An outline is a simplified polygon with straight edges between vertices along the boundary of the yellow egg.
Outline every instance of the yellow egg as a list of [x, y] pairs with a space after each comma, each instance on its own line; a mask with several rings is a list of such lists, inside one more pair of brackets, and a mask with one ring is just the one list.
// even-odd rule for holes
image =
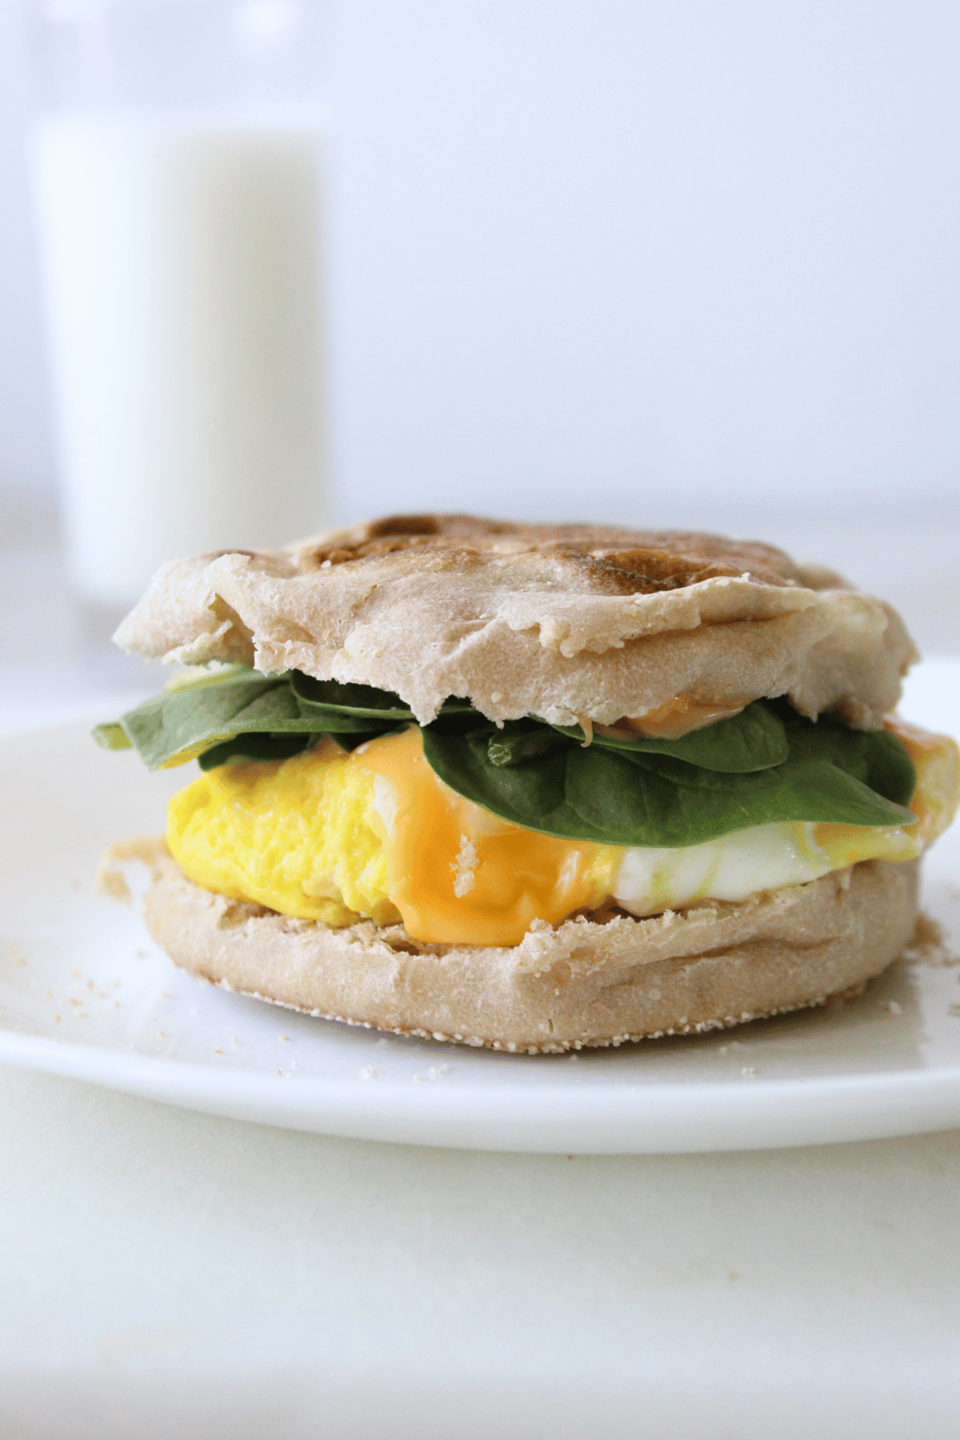
[[369, 742], [348, 756], [329, 740], [287, 761], [225, 765], [205, 773], [171, 800], [168, 811], [168, 847], [185, 873], [199, 885], [234, 898], [255, 901], [285, 914], [344, 927], [365, 916], [380, 925], [401, 921], [414, 939], [447, 943], [518, 944], [534, 919], [556, 924], [576, 909], [596, 907], [609, 892], [619, 848], [544, 836], [497, 818], [453, 792], [438, 779], [423, 757], [421, 731], [415, 728]]
[[230, 764], [206, 772], [171, 799], [168, 809], [168, 845], [183, 870], [200, 885], [233, 898], [252, 900], [285, 914], [337, 926], [353, 924], [363, 915], [385, 925], [401, 918], [388, 897], [386, 856], [382, 840], [372, 826], [374, 776], [352, 763], [349, 756], [328, 739], [312, 749], [283, 762]]

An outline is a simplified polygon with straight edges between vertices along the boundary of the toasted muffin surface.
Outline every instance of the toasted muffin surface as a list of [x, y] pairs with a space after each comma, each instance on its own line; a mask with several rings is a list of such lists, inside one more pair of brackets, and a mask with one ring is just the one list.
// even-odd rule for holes
[[728, 711], [765, 696], [787, 695], [806, 716], [837, 709], [855, 726], [876, 727], [898, 699], [901, 676], [916, 653], [900, 619], [888, 605], [851, 588], [833, 574], [798, 565], [776, 547], [690, 532], [654, 532], [595, 526], [538, 526], [460, 516], [395, 516], [320, 535], [280, 551], [231, 552], [194, 557], [164, 566], [116, 634], [117, 643], [138, 653], [189, 663], [243, 661], [269, 674], [295, 668], [318, 678], [367, 684], [399, 694], [423, 724], [432, 721], [447, 696], [467, 696], [485, 716], [498, 721], [533, 714], [563, 725], [584, 717], [604, 724], [647, 713], [677, 700]]

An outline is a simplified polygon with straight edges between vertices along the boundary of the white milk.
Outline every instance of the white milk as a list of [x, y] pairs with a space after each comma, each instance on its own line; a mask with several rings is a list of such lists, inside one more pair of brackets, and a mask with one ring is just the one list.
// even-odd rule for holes
[[132, 602], [160, 561], [199, 550], [279, 544], [322, 524], [324, 506], [319, 269], [320, 140], [317, 129], [304, 124], [56, 115], [43, 121], [37, 143], [37, 184], [68, 547], [74, 582], [88, 599], [110, 605]]

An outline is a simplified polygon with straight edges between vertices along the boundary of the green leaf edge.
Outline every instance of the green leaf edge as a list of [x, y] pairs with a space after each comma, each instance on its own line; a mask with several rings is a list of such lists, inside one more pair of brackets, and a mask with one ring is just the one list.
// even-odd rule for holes
[[[284, 759], [301, 752], [328, 735], [348, 751], [376, 736], [397, 732], [416, 722], [412, 712], [397, 696], [368, 687], [318, 681], [294, 671], [268, 675], [240, 665], [177, 682], [115, 722], [100, 723], [91, 733], [99, 745], [114, 750], [136, 748], [151, 770], [209, 738], [214, 742], [195, 756], [204, 770], [238, 759]], [[543, 834], [602, 843], [679, 848], [773, 821], [766, 819], [702, 822], [682, 837], [629, 838], [641, 832], [595, 823], [580, 814], [572, 824], [546, 825], [541, 814], [518, 810], [471, 778], [477, 762], [450, 764], [443, 751], [484, 735], [485, 764], [491, 772], [549, 763], [562, 750], [570, 757], [589, 751], [583, 728], [551, 725], [534, 717], [498, 726], [484, 718], [467, 700], [446, 701], [436, 722], [423, 728], [425, 755], [437, 775], [455, 791], [500, 817]], [[651, 776], [648, 786], [671, 785], [684, 792], [684, 771], [701, 772], [694, 789], [729, 792], [732, 813], [742, 805], [743, 777], [760, 777], [789, 766], [792, 773], [801, 762], [829, 768], [844, 778], [836, 783], [851, 796], [848, 814], [863, 810], [855, 798], [877, 817], [870, 821], [819, 814], [775, 817], [876, 825], [907, 824], [916, 818], [911, 810], [864, 783], [844, 767], [809, 755], [818, 748], [813, 725], [791, 711], [787, 725], [766, 702], [756, 701], [742, 713], [708, 728], [737, 737], [746, 725], [757, 725], [756, 707], [766, 707], [761, 727], [770, 742], [763, 763], [752, 768], [696, 764], [683, 757], [698, 749], [722, 753], [721, 734], [714, 733], [704, 748], [705, 729], [669, 742], [637, 735], [636, 739], [593, 735], [592, 744]], [[279, 690], [293, 698], [297, 713], [284, 720], [274, 715], [269, 731], [260, 720], [226, 734], [222, 729], [179, 743], [172, 749], [145, 744], [143, 717], [164, 719], [164, 707], [198, 691], [237, 685], [262, 687], [259, 694], [229, 717], [231, 722], [269, 693]], [[905, 793], [909, 775], [917, 779], [903, 743], [886, 731], [848, 733], [882, 736], [886, 745], [898, 747], [899, 791]], [[788, 758], [771, 764], [770, 754], [779, 751], [774, 735], [781, 734]], [[800, 757], [793, 758], [787, 732], [803, 738]], [[528, 754], [512, 759], [517, 731]], [[597, 767], [575, 757], [571, 762], [581, 771]], [[349, 697], [357, 694], [367, 704], [349, 704]], [[542, 731], [554, 733], [557, 742], [548, 743]], [[369, 703], [379, 693], [389, 704]]]

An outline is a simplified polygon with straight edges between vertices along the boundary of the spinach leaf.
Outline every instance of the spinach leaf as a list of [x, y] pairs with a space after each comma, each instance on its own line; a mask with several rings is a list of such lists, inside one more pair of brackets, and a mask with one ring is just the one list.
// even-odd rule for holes
[[[368, 687], [316, 681], [295, 671], [270, 677], [238, 665], [167, 689], [115, 722], [97, 726], [93, 733], [99, 744], [112, 749], [135, 747], [150, 769], [176, 765], [198, 757], [206, 770], [235, 759], [282, 759], [302, 751], [326, 733], [332, 734], [345, 749], [352, 749], [363, 741], [414, 722], [412, 713], [397, 697]], [[468, 702], [453, 702], [454, 707], [463, 707]]]
[[824, 714], [813, 724], [791, 710], [786, 718], [786, 732], [792, 754], [825, 761], [841, 767], [868, 787], [903, 805], [909, 805], [916, 786], [916, 771], [905, 747], [897, 736], [886, 730], [864, 732], [851, 729], [835, 715]]
[[[784, 820], [834, 821], [862, 826], [909, 823], [915, 773], [903, 744], [889, 732], [854, 732], [834, 716], [822, 716], [816, 725], [802, 718], [785, 702], [755, 702], [737, 716], [675, 740], [596, 735], [588, 747], [581, 728], [552, 726], [532, 717], [495, 726], [465, 700], [450, 699], [423, 733], [425, 756], [435, 771], [452, 789], [509, 821], [546, 834], [624, 845], [686, 846], [741, 829]], [[346, 750], [416, 722], [400, 697], [367, 686], [318, 681], [295, 671], [269, 676], [236, 665], [175, 686], [93, 733], [108, 748], [135, 746], [151, 769], [198, 757], [204, 770], [235, 760], [280, 760], [302, 752], [328, 733]]]
[[[150, 769], [175, 765], [203, 756], [203, 769], [241, 758], [284, 758], [308, 747], [323, 733], [332, 734], [345, 749], [352, 749], [365, 740], [416, 723], [412, 711], [395, 695], [366, 686], [316, 680], [297, 671], [268, 676], [242, 666], [233, 666], [170, 687], [113, 723], [98, 725], [92, 733], [99, 744], [112, 749], [135, 747]], [[447, 700], [441, 712], [444, 716], [466, 715], [481, 718], [467, 700]], [[275, 737], [239, 745], [231, 743], [239, 737]]]
[[[645, 737], [639, 734], [618, 736], [606, 735], [595, 729], [590, 745], [668, 756], [711, 770], [729, 773], [746, 773], [772, 767], [783, 763], [789, 755], [789, 745], [781, 717], [765, 701], [755, 701], [744, 708], [739, 714], [674, 739]], [[586, 737], [581, 727], [559, 727], [554, 727], [562, 734], [582, 741]]]
[[[243, 670], [168, 689], [121, 717], [120, 727], [150, 769], [181, 763], [240, 733], [296, 733], [313, 728], [303, 721], [298, 702], [285, 678]], [[115, 727], [100, 727], [93, 733], [100, 743], [114, 744]]]
[[228, 763], [272, 761], [281, 761], [292, 757], [315, 745], [321, 737], [316, 734], [270, 734], [255, 732], [236, 735], [204, 751], [196, 757], [202, 771], [208, 771]]
[[[566, 738], [552, 727], [535, 720], [506, 722], [501, 729], [495, 729], [489, 737], [487, 747], [487, 757], [490, 763], [496, 766], [514, 766], [569, 747]], [[475, 728], [475, 722], [469, 728]]]
[[309, 716], [322, 730], [369, 731], [377, 727], [370, 722], [382, 722], [388, 726], [395, 726], [398, 722], [415, 723], [413, 713], [398, 696], [369, 686], [318, 680], [294, 670], [286, 677], [304, 715]]
[[364, 742], [407, 727], [399, 726], [386, 731], [382, 729], [357, 731], [293, 734], [289, 735], [254, 733], [237, 735], [201, 753], [197, 758], [201, 769], [207, 771], [224, 764], [248, 761], [281, 761], [292, 757], [316, 745], [326, 733], [345, 751], [352, 751]]
[[131, 742], [123, 728], [119, 722], [105, 722], [94, 727], [92, 733], [98, 744], [105, 748], [113, 750], [120, 750], [132, 748]]
[[[779, 821], [830, 821], [868, 826], [908, 824], [914, 817], [902, 803], [905, 750], [889, 764], [886, 732], [870, 732], [880, 743], [869, 764], [879, 788], [871, 788], [845, 766], [841, 746], [828, 758], [818, 758], [807, 739], [779, 765], [745, 773], [713, 771], [665, 756], [619, 747], [568, 745], [507, 766], [490, 758], [490, 747], [504, 744], [493, 726], [479, 726], [463, 732], [435, 724], [424, 729], [424, 752], [433, 769], [453, 790], [507, 820], [542, 833], [620, 845], [672, 847], [693, 845], [741, 829]], [[863, 753], [859, 753], [853, 770], [863, 767]], [[869, 737], [865, 746], [858, 742], [858, 752], [869, 750]]]

